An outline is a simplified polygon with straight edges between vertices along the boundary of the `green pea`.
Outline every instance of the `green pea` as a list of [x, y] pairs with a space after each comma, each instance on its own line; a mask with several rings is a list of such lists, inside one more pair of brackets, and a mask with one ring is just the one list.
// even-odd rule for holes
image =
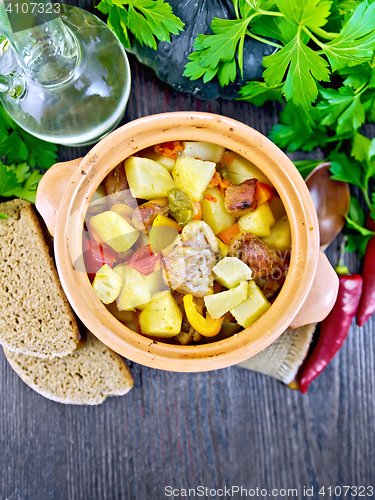
[[193, 217], [194, 213], [194, 206], [192, 200], [186, 192], [179, 188], [173, 188], [168, 191], [167, 195], [169, 202], [169, 212], [172, 217], [177, 221], [180, 227], [183, 227], [191, 221]]

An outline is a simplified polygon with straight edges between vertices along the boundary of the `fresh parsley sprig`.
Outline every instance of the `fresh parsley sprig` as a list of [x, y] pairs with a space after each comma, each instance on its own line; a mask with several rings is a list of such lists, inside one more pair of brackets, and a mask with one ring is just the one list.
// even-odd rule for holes
[[[360, 3], [348, 0], [344, 9], [339, 1], [313, 0], [233, 0], [237, 20], [226, 20], [214, 18], [211, 25], [213, 35], [199, 35], [194, 44], [195, 51], [190, 56], [184, 75], [194, 80], [202, 77], [206, 83], [217, 75], [222, 86], [227, 85], [235, 80], [238, 66], [242, 75], [243, 69], [243, 48], [245, 36], [249, 36], [265, 43], [275, 46], [275, 53], [264, 58], [263, 63], [265, 68], [262, 88], [250, 82], [241, 89], [241, 99], [256, 103], [273, 98], [281, 91], [286, 100], [308, 111], [316, 100], [320, 92], [322, 99], [328, 101], [334, 99], [343, 101], [342, 105], [344, 109], [352, 106], [357, 108], [354, 122], [348, 125], [343, 115], [340, 132], [345, 132], [350, 126], [359, 127], [359, 123], [364, 121], [364, 113], [360, 108], [359, 101], [362, 95], [370, 86], [366, 83], [356, 94], [348, 88], [344, 93], [330, 93], [319, 88], [320, 83], [329, 82], [331, 74], [340, 70], [371, 62], [375, 44], [375, 3], [365, 0]], [[336, 31], [332, 32], [322, 29], [325, 25], [334, 27]], [[332, 123], [333, 116], [330, 121], [327, 117], [327, 125]]]
[[146, 45], [157, 50], [157, 40], [170, 42], [170, 34], [177, 34], [182, 30], [184, 25], [178, 17], [173, 14], [171, 6], [163, 0], [102, 0], [97, 7], [103, 14], [108, 14], [108, 18], [107, 22], [109, 26], [117, 35], [125, 48], [129, 49], [131, 46], [129, 32], [134, 35], [138, 42], [142, 45]]
[[[17, 125], [0, 105], [0, 156], [6, 158], [9, 165], [4, 164], [0, 159], [0, 197], [18, 197], [26, 200], [35, 203], [35, 198], [37, 186], [42, 176], [42, 172], [37, 167], [45, 170], [57, 162], [57, 152], [58, 148], [55, 144], [47, 143], [31, 135]], [[0, 218], [7, 218], [5, 215], [0, 213]]]

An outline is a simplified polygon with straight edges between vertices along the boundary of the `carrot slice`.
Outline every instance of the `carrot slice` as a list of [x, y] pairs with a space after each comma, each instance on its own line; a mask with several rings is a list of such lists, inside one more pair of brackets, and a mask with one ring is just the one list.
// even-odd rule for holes
[[236, 236], [240, 233], [239, 223], [235, 223], [237, 224], [232, 225], [218, 233], [217, 236], [228, 246], [230, 245], [230, 241]]
[[274, 192], [272, 187], [266, 184], [261, 182], [257, 182], [256, 187], [255, 193], [255, 197], [257, 201], [259, 206], [271, 200], [274, 196]]
[[193, 220], [201, 220], [202, 216], [201, 207], [201, 203], [199, 202], [193, 202], [194, 207], [194, 211]]

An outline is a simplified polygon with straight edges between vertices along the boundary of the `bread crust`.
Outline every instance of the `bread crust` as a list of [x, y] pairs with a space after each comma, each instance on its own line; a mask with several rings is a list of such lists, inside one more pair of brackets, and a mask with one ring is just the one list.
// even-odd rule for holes
[[8, 220], [0, 220], [0, 343], [9, 351], [31, 355], [43, 358], [62, 357], [74, 351], [80, 338], [79, 329], [72, 310], [65, 296], [38, 218], [31, 204], [26, 201], [17, 199], [0, 204], [0, 211], [8, 216]]

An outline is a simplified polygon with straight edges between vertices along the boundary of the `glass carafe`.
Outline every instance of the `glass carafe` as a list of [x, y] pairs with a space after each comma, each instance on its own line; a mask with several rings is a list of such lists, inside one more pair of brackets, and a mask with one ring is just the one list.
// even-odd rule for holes
[[[9, 114], [19, 125], [30, 133], [44, 140], [65, 145], [81, 145], [92, 144], [117, 126], [123, 116], [130, 91], [130, 69], [126, 54], [121, 44], [108, 26], [94, 15], [79, 8], [55, 4], [61, 12], [57, 18], [26, 30], [13, 32], [6, 11], [6, 5], [0, 0], [0, 34], [6, 38], [0, 45], [0, 101]], [[51, 5], [48, 0], [43, 0], [44, 6]]]

